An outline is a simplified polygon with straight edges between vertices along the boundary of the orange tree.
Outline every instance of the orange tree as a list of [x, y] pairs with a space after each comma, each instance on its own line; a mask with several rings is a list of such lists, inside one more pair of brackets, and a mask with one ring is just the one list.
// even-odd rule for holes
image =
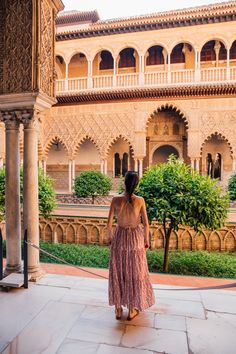
[[149, 221], [155, 220], [163, 224], [165, 239], [165, 247], [163, 271], [168, 273], [168, 259], [169, 243], [172, 231], [179, 229], [180, 225], [190, 226], [199, 231], [203, 228], [212, 229], [217, 229], [223, 226], [226, 219], [229, 202], [228, 194], [223, 192], [219, 186], [217, 180], [213, 180], [208, 176], [201, 176], [198, 172], [194, 171], [181, 161], [171, 155], [168, 162], [150, 167], [145, 173], [138, 186], [138, 194], [145, 198]]
[[74, 190], [77, 197], [92, 197], [92, 204], [94, 204], [96, 195], [97, 196], [104, 196], [108, 195], [112, 187], [112, 182], [111, 178], [105, 175], [98, 171], [92, 170], [88, 171], [84, 171], [80, 173], [80, 175], [75, 178], [74, 186]]

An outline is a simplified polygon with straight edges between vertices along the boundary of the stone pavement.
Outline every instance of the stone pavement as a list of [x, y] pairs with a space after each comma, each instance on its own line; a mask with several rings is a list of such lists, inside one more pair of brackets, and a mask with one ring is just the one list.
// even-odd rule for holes
[[107, 280], [55, 274], [48, 274], [36, 284], [31, 283], [29, 289], [12, 290], [8, 293], [0, 292], [0, 354], [34, 354], [38, 353], [51, 354], [57, 353], [66, 354], [150, 354], [158, 353], [175, 354], [235, 354], [236, 342], [236, 291], [214, 290], [192, 290], [181, 290], [181, 287], [159, 284], [153, 284], [156, 298], [156, 304], [131, 322], [126, 321], [125, 317], [120, 321], [114, 320], [114, 309], [108, 306], [107, 299]]

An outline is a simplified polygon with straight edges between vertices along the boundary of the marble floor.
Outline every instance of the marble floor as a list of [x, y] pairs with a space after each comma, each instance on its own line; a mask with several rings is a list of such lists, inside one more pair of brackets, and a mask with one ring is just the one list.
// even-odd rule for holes
[[124, 317], [121, 321], [114, 320], [114, 310], [107, 305], [107, 281], [96, 279], [62, 275], [48, 274], [36, 284], [31, 284], [28, 290], [21, 289], [13, 290], [8, 293], [0, 291], [0, 354], [34, 354], [38, 353], [51, 354], [152, 354], [156, 353], [177, 354], [236, 354], [236, 291], [216, 290], [195, 290], [173, 286], [153, 284], [156, 297], [156, 304], [129, 323]]

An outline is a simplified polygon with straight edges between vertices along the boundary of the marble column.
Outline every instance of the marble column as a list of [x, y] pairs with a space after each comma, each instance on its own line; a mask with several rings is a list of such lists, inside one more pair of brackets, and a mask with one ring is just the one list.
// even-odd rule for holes
[[227, 48], [227, 64], [226, 75], [226, 79], [229, 80], [230, 80], [230, 48]]
[[193, 158], [191, 158], [191, 168], [194, 169], [195, 167], [195, 159]]
[[103, 158], [100, 162], [100, 172], [104, 174], [104, 161]]
[[104, 159], [104, 174], [107, 175], [107, 159]]
[[116, 77], [117, 79], [117, 59], [114, 55], [113, 57], [113, 84], [112, 82], [113, 87], [115, 87], [117, 82]]
[[143, 174], [143, 159], [139, 159], [139, 178], [142, 178]]
[[72, 191], [72, 162], [73, 161], [69, 160], [68, 167], [68, 185], [69, 193], [73, 192]]
[[[24, 230], [28, 229], [28, 240], [37, 245], [39, 245], [39, 218], [38, 195], [38, 163], [37, 165], [38, 157], [38, 111], [32, 111], [32, 113], [24, 116], [23, 118], [24, 130], [24, 151], [23, 174], [23, 214]], [[32, 280], [38, 280], [43, 274], [43, 273], [40, 267], [39, 258], [39, 251], [29, 245], [28, 250], [28, 270]]]
[[19, 138], [19, 122], [11, 116], [5, 118], [6, 140], [6, 173], [5, 196], [6, 222], [6, 253], [7, 263], [5, 271], [6, 275], [12, 272], [17, 272], [22, 270], [21, 262], [21, 227], [20, 204], [20, 161]]
[[200, 158], [196, 158], [196, 171], [199, 171], [200, 167]]
[[93, 81], [92, 77], [93, 73], [93, 62], [90, 58], [88, 61], [88, 88], [91, 88], [89, 89], [93, 88]]
[[74, 189], [75, 176], [76, 172], [75, 169], [76, 167], [75, 160], [72, 160], [72, 186]]
[[170, 84], [171, 82], [171, 53], [168, 53], [167, 56], [167, 63], [168, 67], [167, 78], [167, 83]]
[[65, 65], [65, 91], [68, 91], [69, 89], [68, 73], [69, 71], [69, 63], [66, 62]]
[[47, 164], [46, 159], [43, 159], [42, 162], [42, 166], [44, 174], [44, 176], [46, 176], [47, 170]]
[[136, 157], [134, 160], [134, 171], [138, 172], [138, 160]]

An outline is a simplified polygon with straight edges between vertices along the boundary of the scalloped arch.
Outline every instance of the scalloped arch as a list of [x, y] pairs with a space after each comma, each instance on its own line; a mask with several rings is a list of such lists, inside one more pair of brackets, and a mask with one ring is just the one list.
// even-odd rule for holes
[[225, 135], [219, 132], [215, 131], [215, 132], [207, 136], [203, 142], [201, 146], [200, 153], [202, 156], [202, 151], [205, 144], [214, 137], [217, 136], [221, 137], [228, 144], [230, 151], [231, 156], [232, 156], [234, 152], [233, 149], [232, 145], [229, 140]]
[[55, 135], [46, 145], [45, 150], [44, 148], [45, 156], [47, 156], [49, 151], [51, 147], [54, 142], [59, 141], [62, 145], [66, 151], [68, 155], [68, 150], [69, 150], [66, 143], [64, 142], [62, 138], [57, 135]]
[[186, 131], [188, 131], [189, 127], [189, 119], [188, 119], [186, 114], [183, 111], [183, 110], [176, 105], [171, 103], [168, 103], [160, 105], [156, 110], [154, 110], [149, 116], [147, 120], [145, 125], [147, 131], [148, 125], [154, 116], [156, 114], [166, 109], [170, 109], [175, 112], [179, 114], [179, 115], [185, 123]]
[[120, 139], [128, 143], [130, 148], [132, 157], [134, 157], [134, 149], [129, 139], [126, 137], [120, 134], [121, 135], [119, 135], [114, 138], [112, 138], [108, 144], [108, 146], [105, 152], [105, 156], [107, 157], [111, 148], [114, 143]]
[[91, 141], [95, 146], [98, 151], [100, 157], [101, 155], [100, 147], [99, 145], [96, 140], [97, 139], [95, 139], [89, 135], [86, 135], [82, 138], [81, 138], [79, 142], [76, 146], [72, 153], [72, 157], [74, 158], [78, 152], [80, 148], [81, 145], [87, 140]]

